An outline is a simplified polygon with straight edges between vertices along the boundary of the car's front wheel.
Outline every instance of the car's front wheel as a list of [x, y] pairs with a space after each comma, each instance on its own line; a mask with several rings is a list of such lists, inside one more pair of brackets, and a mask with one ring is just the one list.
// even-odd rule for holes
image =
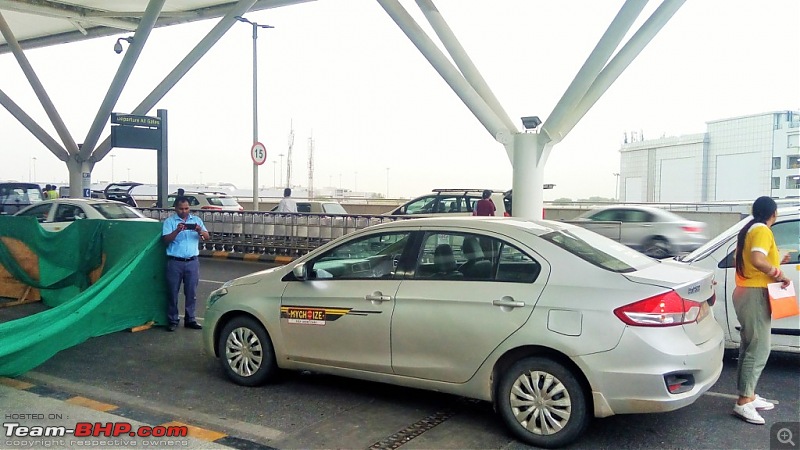
[[652, 237], [645, 243], [643, 253], [646, 255], [656, 259], [666, 258], [672, 255], [671, 247], [668, 241], [661, 237]]
[[531, 357], [520, 360], [510, 367], [501, 377], [496, 399], [499, 413], [507, 426], [520, 440], [537, 447], [552, 448], [565, 446], [577, 439], [587, 426], [589, 421], [585, 392], [575, 376], [564, 366], [550, 359], [539, 357]]
[[256, 386], [261, 385], [274, 378], [278, 371], [272, 343], [264, 327], [255, 318], [244, 316], [233, 318], [226, 324], [219, 336], [218, 345], [219, 360], [227, 376], [235, 383], [246, 386]]

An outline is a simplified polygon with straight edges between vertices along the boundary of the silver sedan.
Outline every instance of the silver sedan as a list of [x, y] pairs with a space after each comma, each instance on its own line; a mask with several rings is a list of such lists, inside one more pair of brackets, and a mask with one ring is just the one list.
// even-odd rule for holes
[[14, 216], [31, 216], [36, 217], [42, 228], [48, 231], [59, 231], [65, 228], [77, 220], [86, 219], [155, 221], [155, 219], [147, 218], [137, 210], [121, 202], [109, 200], [74, 198], [59, 198], [61, 199], [45, 200], [18, 211]]
[[722, 368], [723, 334], [707, 303], [714, 297], [711, 272], [669, 266], [585, 229], [557, 222], [496, 218], [455, 217], [393, 222], [364, 229], [338, 239], [289, 264], [229, 281], [209, 296], [203, 340], [208, 353], [217, 357], [229, 378], [240, 385], [254, 386], [273, 380], [279, 369], [307, 370], [444, 392], [492, 402], [514, 436], [532, 445], [551, 448], [566, 445], [578, 438], [593, 416], [671, 411], [691, 404], [717, 380]]

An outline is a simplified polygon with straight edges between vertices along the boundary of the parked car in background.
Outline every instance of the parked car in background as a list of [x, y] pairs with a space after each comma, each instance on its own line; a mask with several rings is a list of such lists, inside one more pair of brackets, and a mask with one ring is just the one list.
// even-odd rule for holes
[[[300, 213], [323, 214], [348, 214], [344, 207], [338, 202], [330, 200], [296, 200], [297, 212]], [[277, 210], [277, 205], [269, 211], [273, 212]]]
[[[715, 316], [725, 332], [726, 345], [731, 348], [738, 348], [740, 340], [740, 326], [732, 302], [732, 294], [735, 287], [735, 270], [734, 259], [738, 233], [752, 217], [748, 217], [717, 236], [690, 254], [665, 261], [680, 266], [696, 267], [714, 272], [717, 283], [716, 288], [717, 301], [714, 307]], [[800, 286], [800, 250], [800, 206], [790, 208], [779, 208], [777, 221], [771, 228], [777, 245], [782, 254], [789, 254], [790, 258], [788, 262], [781, 265], [781, 270], [792, 280], [797, 293]], [[800, 320], [796, 316], [772, 320], [771, 346], [774, 350], [800, 352]]]
[[[432, 193], [416, 198], [385, 214], [392, 215], [439, 215], [443, 214], [455, 216], [465, 216], [472, 215], [475, 203], [482, 198], [483, 189], [434, 189]], [[491, 190], [492, 194], [491, 198], [496, 208], [495, 216], [511, 216], [511, 208], [510, 191]]]
[[[244, 208], [238, 202], [236, 198], [224, 192], [210, 191], [186, 191], [183, 196], [188, 199], [191, 210], [244, 211]], [[175, 200], [178, 194], [175, 192], [168, 196], [166, 205], [162, 206], [165, 208], [172, 208]]]
[[582, 228], [563, 223], [484, 217], [438, 217], [394, 222], [373, 226], [345, 235], [288, 264], [229, 281], [209, 295], [202, 343], [209, 354], [216, 356], [226, 375], [235, 383], [252, 387], [274, 379], [280, 369], [305, 370], [438, 391], [493, 402], [502, 420], [518, 439], [539, 447], [560, 447], [577, 440], [593, 416], [671, 411], [693, 403], [716, 382], [722, 370], [723, 334], [707, 302], [714, 297], [713, 275], [706, 271], [666, 265]]
[[75, 221], [83, 219], [90, 219], [156, 221], [155, 219], [147, 218], [137, 210], [123, 203], [117, 201], [100, 199], [67, 198], [50, 200], [46, 200], [30, 206], [16, 213], [15, 216], [35, 216], [42, 227], [48, 231], [59, 231], [65, 228]]
[[646, 206], [625, 206], [609, 206], [591, 210], [577, 217], [573, 222], [578, 225], [584, 226], [583, 222], [596, 222], [588, 226], [592, 231], [618, 241], [647, 255], [656, 258], [663, 258], [695, 250], [709, 240], [705, 233], [706, 223], [688, 220], [673, 213], [658, 208]]
[[117, 201], [124, 203], [135, 208], [139, 206], [130, 192], [137, 186], [143, 185], [142, 183], [132, 182], [118, 182], [108, 184], [102, 191], [94, 190], [90, 193], [92, 198], [101, 199], [105, 199]]
[[33, 183], [15, 182], [0, 182], [0, 214], [12, 215], [24, 208], [28, 206], [42, 201], [43, 199], [41, 187], [37, 184]]

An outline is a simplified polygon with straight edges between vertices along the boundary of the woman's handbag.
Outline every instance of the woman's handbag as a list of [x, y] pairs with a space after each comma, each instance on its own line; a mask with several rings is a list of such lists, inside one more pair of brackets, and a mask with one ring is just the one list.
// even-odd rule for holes
[[772, 315], [772, 319], [778, 319], [800, 315], [800, 308], [794, 286], [791, 282], [786, 288], [782, 288], [782, 283], [774, 283], [768, 284], [768, 292]]

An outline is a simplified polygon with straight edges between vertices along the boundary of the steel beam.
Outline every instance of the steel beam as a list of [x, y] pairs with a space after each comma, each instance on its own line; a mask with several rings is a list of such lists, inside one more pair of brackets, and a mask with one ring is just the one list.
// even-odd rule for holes
[[41, 142], [57, 157], [62, 161], [66, 161], [70, 156], [63, 147], [28, 115], [0, 89], [0, 104]]

